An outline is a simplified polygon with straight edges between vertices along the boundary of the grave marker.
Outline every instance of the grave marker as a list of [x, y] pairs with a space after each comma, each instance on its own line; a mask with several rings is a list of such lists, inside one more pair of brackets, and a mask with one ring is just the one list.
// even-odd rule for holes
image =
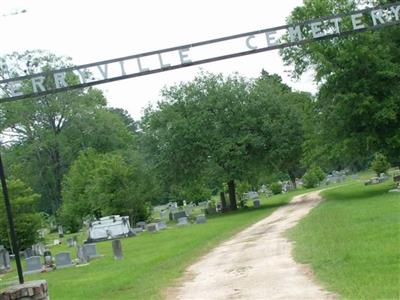
[[71, 257], [69, 252], [62, 252], [55, 255], [56, 266], [57, 268], [58, 269], [72, 267], [75, 265], [72, 262]]
[[122, 259], [123, 257], [122, 249], [122, 245], [120, 240], [113, 240], [112, 243], [112, 247], [115, 260], [116, 259]]

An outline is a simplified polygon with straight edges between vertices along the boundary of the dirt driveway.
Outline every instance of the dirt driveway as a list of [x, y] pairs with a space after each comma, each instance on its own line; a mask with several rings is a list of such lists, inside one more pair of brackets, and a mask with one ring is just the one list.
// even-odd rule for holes
[[187, 269], [185, 276], [175, 287], [169, 288], [166, 292], [166, 299], [196, 299], [200, 300], [217, 299], [332, 299], [336, 296], [325, 291], [313, 281], [310, 271], [304, 266], [297, 264], [291, 256], [292, 244], [282, 235], [286, 230], [292, 227], [314, 207], [322, 200], [317, 191], [305, 195], [297, 196], [287, 205], [279, 208], [272, 214], [261, 221], [242, 231], [229, 240], [219, 245]]

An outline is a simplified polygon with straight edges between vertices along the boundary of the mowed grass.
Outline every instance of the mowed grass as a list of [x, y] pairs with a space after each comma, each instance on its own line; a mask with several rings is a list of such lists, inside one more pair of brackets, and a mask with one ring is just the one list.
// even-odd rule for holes
[[[26, 276], [26, 280], [43, 279], [47, 280], [49, 284], [49, 290], [51, 299], [150, 299], [161, 299], [163, 288], [173, 284], [174, 280], [180, 277], [187, 266], [216, 245], [242, 229], [272, 213], [277, 208], [285, 204], [295, 195], [307, 192], [305, 189], [296, 191], [262, 200], [262, 205], [260, 209], [249, 208], [209, 218], [206, 224], [192, 225], [179, 228], [173, 227], [155, 234], [145, 233], [133, 238], [122, 239], [122, 245], [124, 256], [122, 260], [113, 260], [111, 241], [97, 243], [98, 252], [106, 256], [92, 261], [88, 266], [57, 270], [50, 272]], [[75, 258], [75, 249], [66, 247], [65, 244], [51, 248], [53, 255], [62, 251], [70, 251]], [[7, 278], [15, 280], [16, 273], [3, 277], [3, 283]]]
[[327, 200], [317, 207], [295, 227], [288, 232], [290, 238], [295, 241], [294, 253], [295, 259], [302, 263], [311, 265], [317, 279], [321, 283], [329, 290], [337, 293], [344, 299], [400, 299], [400, 193], [388, 193], [388, 190], [394, 187], [393, 180], [382, 184], [371, 186], [365, 186], [360, 182], [324, 191], [322, 195]]

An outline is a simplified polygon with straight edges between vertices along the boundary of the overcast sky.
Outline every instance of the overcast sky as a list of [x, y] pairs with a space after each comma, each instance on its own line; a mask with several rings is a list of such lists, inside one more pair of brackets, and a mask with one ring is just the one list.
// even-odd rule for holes
[[[0, 0], [0, 24], [1, 32], [0, 55], [15, 51], [38, 49], [48, 50], [58, 55], [70, 56], [75, 64], [82, 64], [120, 57], [229, 35], [272, 27], [285, 24], [285, 19], [295, 7], [302, 4], [302, 0], [281, 0], [277, 1], [255, 0], [205, 0], [199, 1], [167, 0], [147, 0], [143, 1], [121, 0]], [[248, 77], [257, 77], [262, 69], [282, 75], [285, 82], [297, 90], [316, 92], [310, 73], [297, 82], [291, 80], [288, 72], [290, 68], [284, 66], [277, 50], [263, 53], [141, 77], [97, 86], [104, 91], [110, 106], [125, 108], [136, 120], [140, 117], [145, 106], [158, 100], [161, 88], [183, 81], [189, 81], [201, 70], [229, 74], [236, 72]], [[26, 13], [14, 13], [25, 9]], [[209, 57], [214, 55], [210, 50]]]

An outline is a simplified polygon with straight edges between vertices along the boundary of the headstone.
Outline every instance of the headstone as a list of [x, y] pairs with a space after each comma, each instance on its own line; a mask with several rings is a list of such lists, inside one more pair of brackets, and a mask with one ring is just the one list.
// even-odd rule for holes
[[34, 256], [34, 254], [32, 248], [26, 248], [24, 252], [25, 259], [26, 258], [28, 258]]
[[56, 239], [53, 241], [54, 246], [55, 245], [59, 245], [60, 244], [60, 240]]
[[112, 243], [112, 247], [115, 260], [116, 259], [122, 259], [123, 257], [122, 249], [122, 245], [120, 240], [113, 240]]
[[179, 226], [188, 225], [188, 221], [187, 217], [182, 217], [178, 219], [178, 223], [177, 225]]
[[75, 242], [72, 237], [71, 237], [67, 239], [67, 245], [70, 249], [70, 247], [74, 247], [75, 246]]
[[198, 224], [202, 224], [206, 222], [206, 218], [205, 215], [198, 215], [196, 218], [196, 223]]
[[165, 222], [163, 221], [161, 221], [157, 223], [157, 226], [159, 230], [162, 230], [167, 228], [167, 226]]
[[10, 259], [9, 252], [5, 249], [3, 245], [0, 245], [1, 246], [0, 251], [0, 273], [1, 273], [5, 271], [10, 269], [11, 267], [10, 263]]
[[88, 258], [85, 252], [84, 253], [84, 249], [83, 246], [77, 245], [77, 254], [78, 262], [80, 265], [85, 264], [89, 263], [88, 262]]
[[84, 252], [87, 256], [90, 259], [88, 260], [95, 258], [104, 256], [103, 255], [98, 254], [96, 250], [96, 244], [83, 244]]
[[42, 269], [42, 264], [39, 256], [33, 256], [25, 259], [27, 271], [23, 273], [27, 274], [36, 273], [41, 271]]
[[64, 236], [63, 228], [60, 224], [58, 227], [58, 232], [59, 238], [63, 238]]
[[44, 254], [43, 253], [45, 265], [47, 267], [53, 267], [53, 258], [51, 253], [49, 249], [45, 249]]
[[137, 226], [142, 228], [144, 230], [146, 226], [146, 222], [142, 221], [136, 223]]
[[72, 262], [71, 257], [69, 252], [62, 252], [55, 255], [55, 260], [57, 269], [65, 268], [69, 267], [73, 267], [74, 265]]
[[254, 209], [255, 208], [259, 208], [260, 206], [260, 200], [259, 199], [255, 199], [253, 202]]
[[147, 225], [147, 231], [149, 232], [153, 232], [151, 233], [156, 232], [158, 231], [158, 227], [156, 223], [151, 223]]
[[44, 255], [45, 247], [43, 243], [37, 243], [32, 246], [33, 254], [36, 256], [42, 256]]
[[173, 220], [177, 221], [180, 218], [187, 217], [186, 212], [184, 211], [181, 211], [173, 213]]
[[133, 228], [132, 230], [135, 235], [138, 233], [143, 232], [143, 228], [141, 227], [135, 227], [137, 228]]

